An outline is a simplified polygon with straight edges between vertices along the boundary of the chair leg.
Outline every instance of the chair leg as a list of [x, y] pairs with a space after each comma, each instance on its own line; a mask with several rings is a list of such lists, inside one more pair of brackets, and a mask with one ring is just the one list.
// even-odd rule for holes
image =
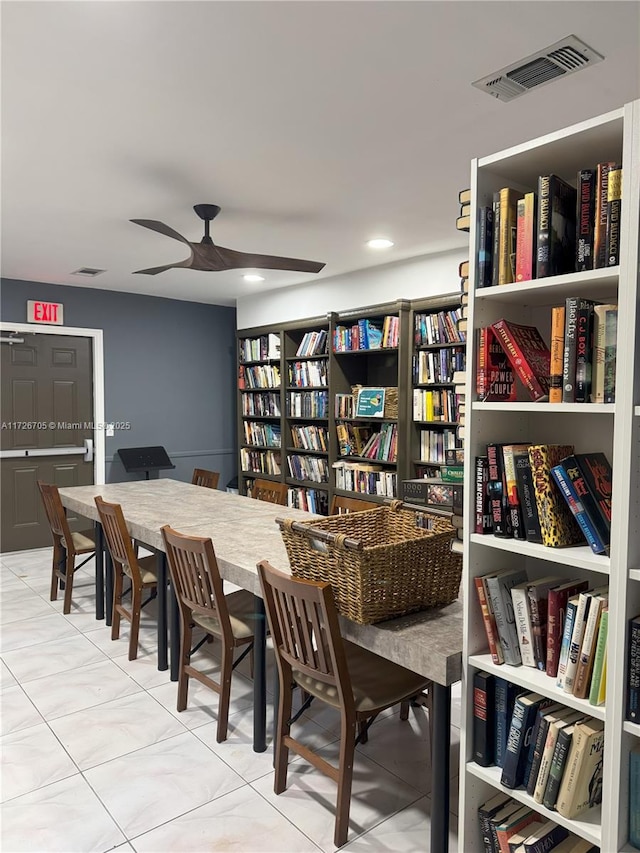
[[334, 838], [335, 847], [342, 847], [347, 841], [352, 783], [354, 755], [356, 734], [356, 720], [348, 723], [343, 717], [341, 731], [338, 789]]
[[67, 552], [65, 574], [65, 590], [63, 608], [63, 614], [69, 614], [71, 609], [72, 592], [75, 562], [74, 555], [68, 551]]
[[284, 738], [290, 734], [290, 726], [288, 722], [291, 718], [292, 706], [292, 679], [290, 670], [280, 675], [280, 688], [278, 710], [276, 755], [274, 769], [274, 793], [279, 794], [286, 790], [288, 758], [289, 749], [284, 743]]
[[128, 659], [133, 660], [137, 659], [138, 649], [138, 643], [142, 604], [142, 589], [138, 588], [132, 587], [131, 599], [131, 612], [130, 635]]
[[50, 601], [56, 601], [58, 592], [58, 577], [57, 573], [62, 567], [64, 563], [64, 557], [62, 549], [57, 544], [54, 547], [52, 562], [52, 574], [50, 596]]
[[113, 598], [112, 621], [112, 626], [111, 639], [115, 640], [119, 639], [120, 633], [121, 613], [120, 608], [122, 604], [123, 572], [119, 563], [113, 560]]
[[190, 661], [190, 652], [192, 640], [192, 626], [190, 620], [190, 614], [181, 612], [181, 638], [180, 661], [178, 686], [177, 709], [178, 712], [184, 711], [187, 707], [187, 703], [189, 680], [189, 676], [186, 669]]
[[220, 692], [218, 712], [218, 720], [216, 741], [220, 743], [226, 740], [227, 735], [232, 674], [233, 654], [233, 648], [227, 649], [223, 642], [223, 647], [220, 682]]
[[366, 725], [368, 721], [362, 720], [358, 725], [358, 731], [359, 743], [362, 744], [367, 743], [368, 739], [368, 733]]
[[410, 700], [406, 699], [401, 702], [400, 713], [400, 719], [405, 721], [408, 720], [409, 714], [410, 704]]

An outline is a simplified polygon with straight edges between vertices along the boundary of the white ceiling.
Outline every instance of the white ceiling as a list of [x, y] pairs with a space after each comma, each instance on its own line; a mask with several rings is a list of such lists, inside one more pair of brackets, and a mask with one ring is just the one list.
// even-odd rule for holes
[[[2, 269], [3, 277], [119, 290], [231, 305], [237, 297], [464, 245], [467, 237], [455, 230], [458, 190], [469, 184], [469, 160], [609, 110], [640, 96], [639, 2], [395, 2], [239, 2], [115, 2], [4, 2], [2, 6]], [[129, 223], [130, 218], [159, 219], [195, 242], [203, 231], [191, 205], [202, 202], [220, 204], [222, 212], [212, 226], [213, 242], [244, 251], [284, 255], [327, 262], [319, 276], [266, 270], [264, 284], [246, 284], [240, 270], [223, 273], [173, 270], [154, 277], [130, 275], [133, 270], [178, 261], [186, 255], [179, 243]], [[605, 57], [605, 61], [504, 104], [471, 87], [472, 81], [549, 45], [572, 32]], [[381, 234], [396, 240], [394, 249], [374, 254], [363, 241]], [[108, 270], [94, 280], [69, 274], [82, 265]]]

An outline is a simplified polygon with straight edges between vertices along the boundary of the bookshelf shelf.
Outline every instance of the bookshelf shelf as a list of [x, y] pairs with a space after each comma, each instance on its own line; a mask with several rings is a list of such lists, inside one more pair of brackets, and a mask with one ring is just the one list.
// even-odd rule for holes
[[626, 720], [623, 724], [624, 731], [640, 739], [640, 724], [636, 724]]
[[445, 342], [441, 343], [427, 344], [418, 345], [414, 348], [417, 352], [424, 351], [430, 351], [444, 349], [448, 348], [463, 347], [467, 346], [465, 341], [457, 341], [455, 342]]
[[290, 477], [285, 477], [285, 483], [298, 487], [302, 487], [327, 491], [329, 487], [327, 482], [318, 482], [310, 480], [301, 480]]
[[[427, 383], [414, 383], [414, 388], [424, 389], [433, 388], [454, 388], [456, 383], [450, 382], [429, 382]], [[464, 346], [463, 344], [458, 346]]]
[[474, 546], [478, 545], [550, 562], [556, 563], [574, 568], [607, 574], [610, 572], [610, 558], [594, 554], [587, 545], [567, 548], [554, 548], [535, 543], [512, 539], [503, 539], [490, 534], [485, 535], [473, 533], [469, 536], [471, 542]]
[[328, 453], [327, 451], [305, 448], [287, 447], [286, 452], [291, 455], [309, 455], [322, 456], [327, 457]]
[[241, 415], [242, 420], [275, 420], [280, 421], [282, 416], [278, 415]]
[[252, 480], [257, 478], [262, 479], [273, 481], [280, 481], [282, 476], [275, 474], [270, 474], [256, 471], [242, 470], [242, 475], [246, 478]]
[[608, 404], [580, 403], [564, 403], [554, 404], [543, 402], [484, 402], [476, 401], [471, 404], [472, 411], [497, 412], [532, 412], [536, 413], [545, 412], [552, 414], [578, 414], [611, 415], [615, 414], [615, 403]]
[[339, 357], [343, 356], [364, 355], [372, 355], [381, 354], [398, 353], [398, 347], [378, 347], [380, 348], [369, 349], [347, 350], [334, 350], [333, 354]]
[[415, 420], [412, 422], [419, 425], [428, 426], [448, 428], [454, 428], [458, 427], [458, 421], [450, 421], [428, 420]]
[[471, 655], [468, 659], [469, 665], [507, 679], [530, 691], [539, 693], [567, 706], [580, 711], [589, 716], [605, 720], [605, 706], [592, 706], [587, 699], [580, 699], [566, 693], [555, 685], [555, 678], [548, 677], [545, 672], [526, 666], [495, 665], [489, 653], [479, 655]]
[[395, 467], [397, 465], [397, 461], [381, 460], [368, 457], [363, 457], [352, 455], [339, 455], [337, 461], [371, 464]]
[[516, 283], [477, 289], [474, 295], [476, 301], [481, 302], [493, 300], [502, 303], [514, 303], [520, 305], [543, 306], [554, 305], [577, 293], [586, 297], [594, 296], [601, 300], [617, 296], [619, 276], [619, 266], [532, 280], [524, 283]]
[[253, 450], [279, 451], [281, 451], [281, 446], [269, 445], [264, 445], [250, 444], [245, 442], [245, 443], [241, 445], [243, 448]]
[[285, 363], [294, 363], [299, 361], [318, 360], [327, 360], [330, 356], [326, 353], [315, 355], [293, 356], [285, 358]]
[[286, 418], [288, 421], [316, 423], [325, 423], [328, 421], [328, 417], [313, 417], [295, 416], [287, 415]]
[[299, 392], [302, 391], [318, 391], [327, 390], [328, 386], [324, 385], [310, 386], [295, 386], [289, 385], [284, 389], [287, 391]]
[[545, 820], [551, 820], [565, 827], [574, 834], [579, 836], [600, 847], [602, 843], [601, 832], [601, 807], [595, 807], [586, 812], [582, 818], [570, 820], [563, 817], [557, 811], [548, 809], [534, 801], [523, 788], [511, 789], [500, 784], [501, 768], [491, 767], [483, 767], [472, 762], [467, 762], [465, 770], [471, 775], [490, 784], [494, 788], [506, 793], [514, 799], [532, 808], [541, 814]]

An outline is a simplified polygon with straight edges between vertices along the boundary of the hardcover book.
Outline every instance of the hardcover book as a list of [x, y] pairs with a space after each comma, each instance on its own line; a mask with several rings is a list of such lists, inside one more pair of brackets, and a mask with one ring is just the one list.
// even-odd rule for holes
[[527, 593], [528, 580], [514, 586], [511, 590], [515, 622], [523, 666], [535, 667], [535, 659], [533, 651], [533, 635], [531, 623], [531, 617]]
[[494, 228], [498, 227], [498, 285], [508, 284], [515, 280], [515, 266], [517, 223], [517, 201], [521, 196], [521, 192], [509, 187], [501, 188], [499, 193], [500, 203], [500, 217], [497, 226], [494, 219]]
[[478, 329], [478, 344], [476, 378], [476, 391], [480, 402], [493, 401], [516, 401], [516, 393], [515, 376], [509, 360], [499, 341], [496, 337], [491, 326]]
[[588, 585], [588, 580], [570, 580], [549, 589], [548, 598], [547, 647], [546, 654], [546, 672], [548, 676], [555, 678], [558, 673], [558, 667], [567, 603], [570, 598], [587, 589]]
[[[550, 716], [540, 748], [540, 757], [535, 777], [530, 779], [530, 784], [527, 788], [536, 803], [542, 803], [547, 788], [557, 742], [560, 732], [582, 718], [582, 712], [572, 710], [566, 707]], [[557, 785], [559, 786], [562, 775], [557, 773], [560, 765], [556, 764]], [[557, 787], [554, 793], [550, 792], [549, 801], [557, 794]], [[570, 743], [571, 734], [567, 740], [567, 748]], [[547, 806], [552, 809], [556, 802], [553, 798], [553, 805]]]
[[488, 492], [490, 500], [493, 534], [501, 538], [512, 538], [512, 531], [506, 492], [506, 485], [504, 477], [503, 460], [500, 444], [488, 444], [487, 448], [488, 468]]
[[559, 825], [552, 821], [547, 821], [541, 828], [525, 839], [524, 846], [524, 853], [546, 853], [551, 850], [569, 835], [569, 831], [564, 827]]
[[504, 657], [505, 663], [516, 666], [521, 664], [521, 658], [514, 618], [511, 596], [511, 588], [526, 579], [526, 572], [520, 568], [512, 570], [505, 570], [486, 577], [486, 583], [496, 623], [498, 634]]
[[558, 666], [556, 686], [564, 690], [565, 679], [573, 630], [575, 623], [579, 599], [579, 594], [571, 597], [567, 603], [562, 636]]
[[514, 452], [514, 461], [518, 493], [522, 508], [524, 530], [527, 541], [542, 544], [542, 537], [535, 495], [535, 492], [528, 451], [526, 450]]
[[573, 447], [564, 445], [532, 445], [528, 450], [541, 529], [543, 544], [549, 547], [564, 547], [579, 544], [583, 541], [583, 535], [564, 499], [552, 479], [551, 469], [563, 459], [573, 453]]
[[617, 334], [617, 327], [618, 313], [617, 309], [606, 311], [604, 320], [605, 328], [605, 341], [603, 373], [604, 377], [604, 403], [615, 403], [616, 383]]
[[611, 267], [619, 264], [620, 252], [620, 232], [622, 185], [622, 167], [616, 166], [608, 175], [606, 245], [605, 266]]
[[576, 382], [578, 327], [578, 319], [581, 309], [593, 308], [594, 302], [580, 297], [567, 297], [565, 305], [565, 319], [563, 365], [563, 378], [562, 401], [566, 403], [576, 402]]
[[494, 223], [493, 212], [493, 208], [488, 206], [483, 206], [478, 208], [477, 221], [477, 288], [492, 287], [493, 267], [492, 260]]
[[607, 234], [608, 192], [608, 180], [609, 172], [616, 167], [616, 163], [612, 161], [599, 163], [596, 170], [596, 190], [594, 236], [594, 268], [602, 268], [606, 266]]
[[504, 655], [500, 644], [495, 617], [486, 585], [486, 578], [482, 577], [475, 577], [474, 581], [483, 619], [484, 626], [489, 648], [493, 663], [500, 665], [504, 663]]
[[550, 403], [562, 403], [564, 345], [565, 311], [565, 306], [557, 306], [552, 308], [551, 344], [550, 353], [550, 366], [549, 399]]
[[596, 506], [604, 522], [610, 531], [611, 523], [612, 471], [605, 453], [597, 452], [598, 453], [575, 454], [575, 458], [582, 473], [588, 489], [594, 498]]
[[569, 819], [573, 819], [587, 810], [602, 802], [602, 774], [604, 750], [604, 724], [602, 720], [589, 719], [575, 724], [571, 747], [567, 760], [567, 765], [558, 794], [556, 806], [558, 813]]
[[628, 625], [627, 648], [627, 684], [626, 707], [626, 719], [636, 723], [640, 723], [640, 615], [631, 619]]
[[[617, 305], [613, 304], [594, 305], [593, 333], [592, 370], [591, 403], [605, 403], [605, 367], [607, 318], [608, 312], [617, 312]], [[610, 353], [615, 353], [616, 345], [615, 337], [617, 322], [614, 324], [610, 319], [609, 324], [609, 334], [613, 336], [609, 343]], [[615, 391], [615, 367], [612, 374], [609, 378], [609, 392]], [[611, 372], [611, 366], [608, 371]]]
[[495, 708], [495, 677], [484, 671], [475, 671], [473, 681], [474, 686], [473, 691], [473, 753], [474, 761], [481, 766], [486, 767], [494, 764], [495, 756], [495, 722], [494, 718]]
[[595, 551], [595, 553], [608, 553], [610, 544], [610, 522], [601, 514], [594, 496], [588, 487], [580, 466], [576, 457], [572, 455], [562, 460], [561, 464], [581, 504], [595, 534], [596, 541], [600, 541], [604, 547], [602, 551]]
[[506, 354], [514, 371], [526, 388], [533, 401], [540, 401], [548, 399], [549, 389], [550, 363], [550, 352], [536, 327], [515, 323], [502, 319], [491, 325]]
[[563, 688], [566, 693], [573, 694], [575, 679], [578, 663], [579, 656], [589, 611], [593, 590], [589, 590], [579, 594], [577, 607], [574, 621], [564, 677], [564, 684]]
[[528, 789], [530, 781], [534, 787], [539, 767], [539, 763], [541, 759], [547, 732], [550, 722], [558, 718], [558, 715], [566, 711], [566, 707], [558, 703], [554, 703], [545, 708], [539, 708], [537, 713], [535, 722], [532, 730], [531, 739], [527, 749], [527, 757], [523, 779], [523, 788]]
[[475, 474], [475, 523], [474, 532], [481, 534], [488, 534], [493, 532], [493, 527], [491, 511], [491, 501], [488, 488], [488, 457], [484, 456], [476, 457]]
[[586, 540], [594, 553], [599, 554], [606, 552], [605, 546], [598, 534], [597, 530], [593, 526], [585, 511], [584, 507], [577, 493], [562, 464], [552, 467], [552, 475], [569, 508], [574, 516], [582, 531]]
[[500, 216], [501, 212], [500, 195], [500, 190], [493, 194], [492, 204], [493, 210], [493, 236], [492, 259], [492, 286], [497, 286], [499, 282], [500, 229]]
[[576, 252], [576, 272], [594, 269], [594, 226], [596, 189], [595, 184], [595, 169], [585, 169], [578, 172], [577, 183], [577, 229]]
[[557, 584], [561, 579], [549, 576], [538, 581], [530, 583], [527, 589], [531, 619], [533, 639], [533, 648], [535, 664], [538, 669], [544, 672], [546, 665], [547, 630], [548, 594], [550, 587]]
[[504, 479], [507, 498], [507, 509], [511, 522], [513, 538], [526, 541], [526, 531], [524, 525], [522, 508], [518, 490], [515, 466], [515, 453], [528, 451], [528, 444], [519, 444], [515, 445], [502, 445]]
[[576, 235], [576, 190], [556, 175], [539, 176], [538, 187], [539, 210], [538, 218], [536, 278], [540, 278], [573, 272], [575, 267]]
[[517, 696], [525, 691], [517, 685], [501, 677], [496, 677], [495, 684], [495, 701], [496, 705], [495, 724], [495, 746], [496, 754], [495, 765], [503, 767], [513, 710]]
[[517, 202], [517, 233], [516, 256], [516, 282], [533, 280], [535, 274], [536, 252], [537, 206], [537, 198], [535, 192], [530, 192]]
[[528, 693], [520, 696], [515, 701], [501, 777], [501, 784], [509, 788], [515, 788], [522, 784], [527, 756], [527, 748], [530, 742], [532, 730], [538, 709], [552, 704], [552, 700], [535, 693]]
[[608, 605], [608, 594], [603, 594], [592, 597], [582, 643], [580, 650], [574, 685], [574, 695], [578, 698], [587, 698], [595, 656], [597, 636], [603, 609]]
[[607, 646], [608, 626], [608, 608], [604, 607], [601, 615], [593, 666], [593, 670], [589, 695], [589, 704], [596, 706], [603, 704], [605, 696], [603, 690], [601, 695], [601, 689], [605, 667]]
[[496, 853], [508, 853], [509, 849], [508, 842], [511, 837], [522, 832], [535, 821], [537, 815], [533, 810], [526, 806], [522, 806], [513, 812], [504, 820], [496, 824], [496, 835], [498, 846]]
[[575, 387], [575, 402], [582, 403], [589, 401], [591, 391], [592, 371], [593, 327], [594, 305], [590, 303], [579, 309], [577, 316], [576, 339], [576, 364]]
[[[559, 790], [567, 764], [567, 760], [572, 741], [575, 723], [581, 719], [581, 712], [575, 711], [550, 726], [547, 743], [539, 776], [540, 785], [536, 784], [536, 788], [534, 792], [534, 800], [543, 804], [546, 808], [555, 809]], [[551, 755], [547, 750], [551, 743]]]
[[490, 828], [489, 819], [500, 811], [507, 803], [511, 802], [511, 798], [506, 793], [497, 793], [478, 807], [478, 818], [480, 830], [484, 847], [485, 853], [494, 853]]

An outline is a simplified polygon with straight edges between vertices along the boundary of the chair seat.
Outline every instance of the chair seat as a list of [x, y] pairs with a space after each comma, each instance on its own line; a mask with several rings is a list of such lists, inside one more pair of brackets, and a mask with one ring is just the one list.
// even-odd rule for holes
[[94, 532], [91, 529], [86, 531], [78, 532], [72, 532], [71, 536], [76, 553], [84, 553], [95, 550]]
[[[156, 558], [155, 555], [149, 555], [138, 560], [141, 578], [143, 584], [157, 584]], [[123, 563], [123, 570], [128, 577], [131, 577], [131, 571], [129, 566]]]
[[[244, 589], [225, 596], [229, 612], [231, 627], [235, 639], [247, 639], [253, 636], [255, 631], [254, 625], [255, 621], [255, 600], [253, 595]], [[218, 617], [193, 613], [193, 622], [216, 636], [222, 637], [222, 633]]]
[[[429, 685], [429, 680], [350, 642], [345, 640], [344, 645], [354, 696], [356, 711], [364, 714], [393, 705], [412, 695], [422, 692]], [[341, 705], [336, 687], [318, 680], [293, 669], [293, 675], [297, 684], [309, 693], [339, 709]]]

